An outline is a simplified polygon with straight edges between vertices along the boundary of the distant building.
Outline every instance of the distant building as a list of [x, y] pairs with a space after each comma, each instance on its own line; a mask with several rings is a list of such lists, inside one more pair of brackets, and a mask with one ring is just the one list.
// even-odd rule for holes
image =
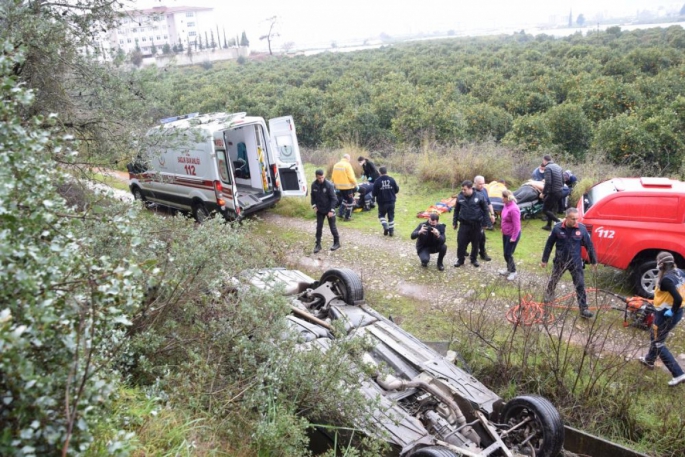
[[208, 38], [213, 33], [218, 49], [224, 45], [224, 36], [218, 37], [216, 33], [224, 33], [224, 29], [218, 22], [213, 8], [184, 6], [170, 7], [160, 6], [147, 9], [125, 11], [126, 16], [122, 20], [117, 28], [109, 31], [97, 44], [106, 60], [110, 60], [120, 49], [125, 53], [129, 53], [135, 50], [137, 45], [145, 56], [152, 55], [153, 44], [156, 49], [156, 54], [161, 54], [163, 46], [167, 44], [172, 48], [182, 43], [184, 50], [190, 45], [195, 45], [201, 35], [201, 40], [206, 48], [205, 32]]

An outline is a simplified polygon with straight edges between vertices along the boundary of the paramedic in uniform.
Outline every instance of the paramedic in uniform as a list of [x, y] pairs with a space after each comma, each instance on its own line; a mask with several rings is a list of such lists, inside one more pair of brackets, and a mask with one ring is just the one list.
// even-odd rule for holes
[[588, 310], [584, 279], [583, 262], [581, 255], [581, 246], [586, 248], [591, 264], [595, 267], [597, 263], [596, 254], [589, 233], [583, 224], [578, 222], [579, 217], [577, 208], [569, 208], [565, 213], [565, 219], [553, 227], [546, 243], [541, 262], [541, 267], [546, 267], [553, 247], [556, 245], [556, 250], [553, 262], [553, 270], [547, 285], [543, 300], [544, 304], [554, 301], [554, 292], [557, 284], [566, 270], [570, 272], [575, 287], [581, 318], [593, 318], [593, 313]]
[[317, 219], [316, 236], [316, 243], [313, 252], [318, 253], [321, 249], [321, 241], [324, 218], [328, 220], [329, 227], [333, 238], [333, 244], [329, 250], [334, 251], [341, 247], [340, 246], [339, 234], [336, 225], [335, 207], [337, 203], [337, 199], [334, 187], [332, 183], [324, 178], [324, 171], [318, 168], [315, 173], [316, 178], [311, 187], [311, 201], [312, 207], [316, 212]]
[[352, 211], [354, 204], [354, 194], [357, 187], [356, 177], [350, 161], [350, 154], [345, 154], [339, 162], [334, 165], [331, 179], [336, 188], [340, 193], [342, 202], [339, 214], [344, 217], [344, 221], [350, 221]]
[[384, 236], [394, 236], [394, 218], [396, 195], [399, 191], [399, 187], [394, 179], [387, 175], [387, 167], [380, 167], [380, 177], [376, 179], [373, 185], [373, 196], [376, 200], [378, 205], [378, 215], [379, 221], [383, 227], [383, 231]]
[[417, 253], [420, 259], [422, 267], [427, 267], [431, 253], [438, 253], [437, 265], [438, 271], [443, 271], [444, 267], [443, 262], [447, 249], [445, 242], [445, 224], [439, 224], [439, 215], [436, 213], [432, 213], [428, 221], [418, 225], [411, 235], [411, 239], [416, 239], [416, 245]]
[[457, 261], [453, 266], [458, 267], [463, 266], [467, 249], [467, 245], [471, 242], [471, 262], [474, 267], [480, 267], [477, 258], [479, 249], [482, 226], [483, 215], [488, 213], [488, 209], [487, 204], [482, 194], [474, 189], [472, 181], [466, 180], [462, 182], [462, 191], [458, 194], [453, 216], [453, 229], [459, 228], [457, 236]]
[[662, 251], [656, 257], [658, 272], [653, 303], [655, 308], [654, 321], [650, 334], [650, 346], [648, 354], [644, 357], [640, 357], [639, 361], [648, 368], [653, 369], [656, 358], [659, 356], [673, 377], [667, 384], [671, 387], [685, 381], [685, 374], [674, 357], [665, 345], [666, 338], [682, 318], [683, 312], [682, 304], [685, 293], [685, 271], [676, 268], [674, 256], [670, 252]]

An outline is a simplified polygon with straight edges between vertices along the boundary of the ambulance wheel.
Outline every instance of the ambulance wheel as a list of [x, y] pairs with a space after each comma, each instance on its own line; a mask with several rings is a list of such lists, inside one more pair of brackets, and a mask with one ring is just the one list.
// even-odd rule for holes
[[132, 195], [133, 193], [134, 200], [143, 202], [145, 199], [142, 194], [142, 192], [139, 187], [134, 187], [132, 190]]
[[332, 269], [325, 272], [321, 277], [320, 284], [330, 282], [332, 286], [332, 290], [346, 303], [350, 305], [354, 305], [359, 302], [363, 301], [364, 297], [362, 282], [357, 273], [350, 269], [342, 268], [340, 269]]
[[202, 223], [209, 218], [209, 213], [205, 207], [202, 203], [195, 203], [192, 208], [193, 215], [198, 222]]
[[643, 260], [634, 267], [633, 278], [633, 284], [636, 294], [642, 297], [650, 299], [654, 297], [654, 291], [656, 284], [658, 273], [656, 260]]

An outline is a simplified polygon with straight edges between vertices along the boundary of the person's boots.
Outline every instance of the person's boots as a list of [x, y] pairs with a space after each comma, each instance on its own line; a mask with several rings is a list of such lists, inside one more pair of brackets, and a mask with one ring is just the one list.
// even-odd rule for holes
[[334, 251], [340, 248], [341, 246], [339, 242], [339, 240], [334, 240], [334, 243], [329, 250]]
[[388, 233], [390, 237], [393, 237], [394, 235], [394, 229], [389, 229], [388, 232], [390, 233]]
[[315, 247], [313, 251], [314, 255], [315, 254], [321, 251], [322, 247], [320, 243], [321, 242], [316, 242]]

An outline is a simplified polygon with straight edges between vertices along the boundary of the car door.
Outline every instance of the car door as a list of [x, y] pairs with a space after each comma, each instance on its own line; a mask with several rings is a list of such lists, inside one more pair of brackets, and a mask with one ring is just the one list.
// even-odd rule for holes
[[301, 158], [296, 133], [294, 122], [292, 116], [287, 116], [269, 120], [270, 139], [278, 173], [277, 180], [280, 184], [282, 195], [287, 196], [306, 196], [308, 191], [304, 168]]

